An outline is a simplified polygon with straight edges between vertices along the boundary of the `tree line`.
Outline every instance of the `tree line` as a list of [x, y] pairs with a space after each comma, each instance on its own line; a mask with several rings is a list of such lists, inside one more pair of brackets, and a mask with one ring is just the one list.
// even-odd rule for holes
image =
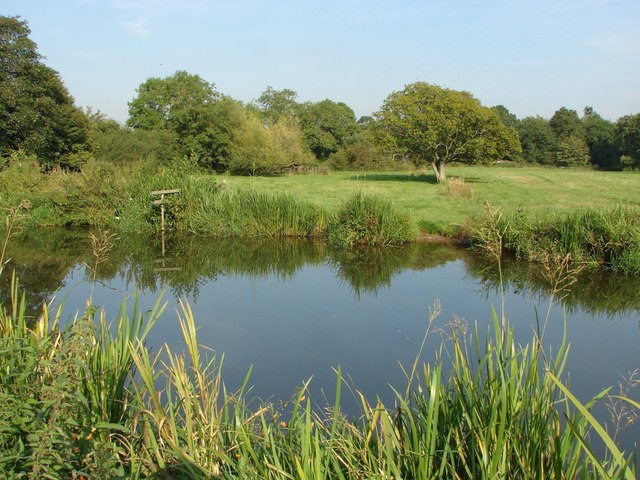
[[149, 78], [138, 87], [135, 97], [129, 102], [128, 118], [124, 126], [96, 111], [78, 109], [57, 72], [46, 66], [32, 39], [27, 22], [17, 17], [0, 17], [0, 167], [9, 164], [16, 155], [34, 156], [44, 171], [59, 168], [78, 170], [89, 160], [123, 163], [145, 160], [186, 168], [254, 175], [313, 169], [389, 169], [400, 165], [431, 165], [438, 180], [446, 179], [445, 164], [456, 162], [480, 164], [501, 161], [522, 162], [560, 167], [587, 167], [608, 170], [640, 169], [640, 114], [624, 116], [615, 122], [604, 119], [589, 106], [581, 114], [562, 106], [549, 120], [538, 116], [519, 119], [503, 106], [485, 107], [471, 94], [421, 82], [412, 83], [386, 97], [378, 112], [358, 119], [347, 104], [326, 99], [318, 102], [299, 102], [295, 90], [267, 87], [257, 99], [245, 104], [218, 91], [215, 85], [196, 75], [181, 70], [164, 78]]

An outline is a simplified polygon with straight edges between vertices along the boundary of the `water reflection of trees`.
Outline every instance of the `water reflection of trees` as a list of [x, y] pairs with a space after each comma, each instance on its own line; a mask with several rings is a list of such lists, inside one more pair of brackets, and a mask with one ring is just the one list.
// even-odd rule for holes
[[[603, 314], [611, 316], [640, 310], [640, 297], [637, 292], [640, 291], [640, 276], [621, 275], [601, 270], [584, 270], [576, 275], [576, 281], [556, 294], [557, 298], [570, 313], [580, 309], [591, 314]], [[504, 287], [522, 295], [547, 299], [556, 288], [555, 281], [542, 266], [507, 258], [501, 263]], [[485, 292], [499, 292], [501, 284], [500, 271], [496, 263], [477, 256], [468, 256], [466, 264], [469, 274], [481, 280]]]
[[331, 251], [329, 262], [336, 275], [342, 282], [350, 287], [357, 298], [364, 293], [375, 295], [380, 288], [391, 286], [392, 277], [407, 269], [420, 270], [434, 268], [459, 258], [464, 254], [461, 250], [439, 245], [410, 244], [402, 247], [375, 247], [359, 248], [351, 250], [340, 249]]
[[0, 277], [0, 302], [7, 307], [10, 301], [12, 276], [14, 271], [26, 300], [26, 314], [28, 318], [38, 317], [42, 311], [42, 305], [51, 299], [54, 294], [64, 285], [65, 280], [72, 269], [77, 265], [86, 262], [90, 254], [89, 238], [85, 232], [56, 229], [49, 229], [21, 233], [10, 238], [5, 257], [6, 264], [3, 273]]
[[[389, 287], [394, 276], [407, 269], [420, 270], [437, 267], [453, 260], [464, 259], [468, 273], [480, 280], [486, 292], [499, 292], [501, 275], [495, 265], [461, 250], [444, 246], [412, 244], [405, 247], [345, 250], [333, 249], [320, 242], [290, 239], [278, 241], [260, 240], [217, 239], [183, 235], [167, 235], [163, 242], [159, 236], [124, 235], [113, 239], [113, 246], [106, 259], [97, 266], [96, 280], [109, 284], [118, 279], [130, 289], [135, 288], [153, 293], [167, 287], [176, 296], [197, 299], [201, 286], [224, 275], [260, 278], [275, 276], [284, 280], [293, 278], [307, 265], [327, 264], [341, 281], [350, 288], [355, 296], [366, 294], [375, 295], [380, 289]], [[0, 280], [0, 299], [4, 304], [8, 299], [12, 268], [16, 271], [25, 293], [30, 315], [37, 316], [42, 305], [63, 285], [69, 274], [78, 265], [90, 265], [83, 279], [90, 282], [95, 264], [88, 232], [57, 229], [31, 232], [12, 238], [7, 255], [11, 260]], [[640, 310], [640, 277], [629, 277], [585, 270], [566, 293], [563, 302], [570, 311], [580, 308], [593, 313], [615, 314]], [[547, 297], [554, 287], [541, 268], [524, 262], [505, 261], [502, 266], [505, 287], [532, 296]]]
[[221, 276], [244, 276], [257, 279], [274, 276], [282, 280], [292, 279], [307, 265], [329, 264], [337, 276], [351, 288], [355, 295], [363, 293], [375, 294], [378, 289], [389, 286], [394, 275], [405, 269], [418, 269], [431, 268], [460, 257], [461, 251], [439, 246], [412, 245], [400, 248], [376, 248], [349, 250], [330, 249], [322, 242], [297, 239], [284, 239], [275, 241], [271, 239], [254, 240], [221, 239], [184, 235], [166, 237], [165, 242], [165, 257], [160, 257], [161, 241], [157, 236], [141, 242], [139, 238], [128, 238], [119, 242], [118, 251], [111, 255], [109, 263], [116, 268], [100, 267], [98, 278], [106, 282], [115, 277], [139, 288], [154, 291], [162, 286], [167, 287], [177, 296], [198, 297], [200, 286]]
[[124, 240], [119, 247], [118, 256], [112, 256], [111, 261], [119, 265], [116, 271], [110, 272], [105, 269], [101, 270], [101, 279], [106, 280], [118, 276], [129, 285], [135, 285], [140, 289], [155, 291], [162, 286], [170, 289], [175, 296], [197, 299], [201, 286], [223, 275], [246, 276], [253, 278], [265, 278], [273, 275], [284, 279], [292, 277], [307, 264], [316, 264], [323, 261], [326, 247], [308, 241], [290, 240], [281, 241], [222, 239], [184, 235], [177, 236], [173, 235], [165, 239], [164, 256], [160, 255], [162, 251], [161, 238], [151, 236], [144, 241], [131, 237]]

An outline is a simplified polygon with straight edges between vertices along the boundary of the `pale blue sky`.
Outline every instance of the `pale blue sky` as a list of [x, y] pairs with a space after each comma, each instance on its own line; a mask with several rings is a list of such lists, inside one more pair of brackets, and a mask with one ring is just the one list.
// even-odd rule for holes
[[122, 122], [127, 118], [127, 102], [135, 97], [137, 87], [149, 77], [164, 77], [183, 69], [216, 84], [218, 91], [248, 103], [269, 85], [298, 91], [298, 101], [330, 99], [347, 103], [359, 117], [376, 111], [388, 94], [418, 80], [470, 92], [488, 106], [503, 104], [520, 118], [530, 115], [550, 116], [562, 105], [580, 112], [588, 104], [611, 121], [627, 114], [640, 112], [640, 0], [313, 0], [1, 0], [0, 14], [26, 18], [47, 65], [57, 70], [79, 106], [90, 106]]

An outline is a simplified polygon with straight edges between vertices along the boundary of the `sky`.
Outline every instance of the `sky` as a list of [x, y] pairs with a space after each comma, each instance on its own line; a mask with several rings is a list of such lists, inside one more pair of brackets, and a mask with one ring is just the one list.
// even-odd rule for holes
[[128, 118], [128, 105], [140, 85], [150, 77], [163, 78], [183, 69], [215, 84], [217, 91], [247, 103], [258, 98], [267, 87], [296, 90], [299, 102], [328, 99], [348, 104], [358, 117], [376, 112], [389, 94], [417, 80], [471, 93], [486, 106], [504, 105], [519, 118], [538, 115], [548, 119], [563, 105], [581, 114], [587, 105], [609, 120], [640, 112], [640, 0], [200, 0], [0, 0], [0, 15], [20, 17], [27, 21], [46, 65], [57, 71], [79, 107], [89, 107], [123, 123]]

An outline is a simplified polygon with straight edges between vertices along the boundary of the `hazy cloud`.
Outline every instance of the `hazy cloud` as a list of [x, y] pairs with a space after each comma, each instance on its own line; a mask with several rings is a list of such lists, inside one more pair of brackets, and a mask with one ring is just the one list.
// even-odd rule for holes
[[123, 24], [124, 28], [132, 35], [141, 38], [147, 37], [150, 32], [147, 26], [146, 27], [146, 23], [143, 18], [138, 18], [137, 20], [125, 22]]

